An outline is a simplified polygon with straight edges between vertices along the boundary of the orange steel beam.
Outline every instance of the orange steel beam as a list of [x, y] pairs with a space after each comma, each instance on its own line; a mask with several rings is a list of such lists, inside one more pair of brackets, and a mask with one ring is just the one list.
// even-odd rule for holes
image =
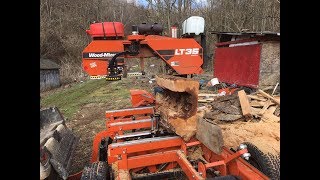
[[126, 156], [124, 159], [118, 161], [118, 168], [120, 169], [124, 169], [126, 170], [136, 168], [143, 167], [160, 164], [170, 162], [178, 162], [178, 163], [185, 173], [189, 179], [204, 180], [204, 178], [200, 176], [201, 175], [197, 172], [186, 158], [182, 151], [178, 150], [171, 150], [173, 151], [168, 151], [162, 152], [143, 155], [131, 157], [127, 158]]
[[139, 108], [134, 108], [124, 109], [118, 110], [106, 111], [106, 118], [111, 118], [124, 116], [128, 116], [143, 114], [154, 114], [154, 110], [153, 107], [139, 107], [141, 108], [137, 107]]
[[239, 157], [243, 154], [249, 151], [247, 149], [243, 149], [239, 151], [238, 151], [235, 153], [231, 154], [226, 158], [222, 160], [213, 162], [212, 163], [208, 163], [204, 165], [202, 164], [204, 163], [200, 162], [198, 163], [199, 171], [205, 179], [206, 177], [206, 169], [213, 167], [219, 166], [223, 166], [220, 168], [220, 172], [223, 176], [228, 174], [227, 162], [228, 163], [234, 160]]
[[240, 150], [230, 156], [226, 159], [225, 158], [225, 162], [226, 164], [231, 161], [239, 157], [243, 154], [248, 152], [248, 150], [247, 149], [243, 149], [241, 150]]
[[[123, 124], [125, 123], [112, 125], [115, 123], [111, 123], [107, 125], [108, 130], [112, 132], [115, 132], [128, 130], [144, 128], [150, 128], [152, 124], [152, 121], [140, 122], [137, 119], [136, 123], [128, 124]], [[156, 123], [156, 122], [154, 121], [153, 123], [155, 127]], [[132, 122], [134, 122], [133, 120]]]
[[204, 180], [204, 178], [200, 176], [200, 175], [193, 167], [187, 159], [185, 155], [182, 151], [178, 150], [179, 151], [176, 151], [177, 156], [178, 155], [177, 161], [179, 165], [187, 176], [189, 180], [190, 179]]
[[113, 136], [109, 133], [111, 132], [106, 130], [104, 131], [102, 131], [97, 134], [96, 135], [93, 141], [92, 153], [91, 158], [91, 163], [96, 162], [98, 159], [99, 148], [101, 140], [101, 139], [106, 138], [108, 136]]
[[[151, 150], [160, 149], [171, 147], [180, 147], [182, 143], [182, 139], [179, 137], [169, 137], [171, 138], [157, 141], [149, 141], [147, 140], [142, 143], [135, 143], [136, 142], [140, 142], [139, 140], [133, 141], [134, 143], [126, 145], [126, 144], [123, 146], [122, 147], [120, 143], [114, 143], [109, 145], [109, 156], [114, 156], [139, 152]], [[149, 139], [153, 139], [155, 138], [151, 138]]]
[[[268, 180], [269, 178], [260, 171], [243, 159], [241, 158], [237, 158], [234, 164], [230, 165], [228, 168], [229, 173], [232, 174], [241, 176], [244, 180]], [[223, 150], [225, 153], [232, 154], [233, 152], [228, 149], [224, 147]]]
[[[113, 120], [107, 120], [106, 122], [107, 127], [109, 125], [107, 124], [118, 122], [119, 122], [133, 121], [133, 120], [130, 116], [130, 118], [120, 118]], [[134, 118], [136, 119], [134, 120], [139, 120], [151, 118], [150, 116], [139, 116]]]
[[[168, 151], [156, 153], [149, 154], [131, 157], [127, 158], [127, 162], [121, 161], [119, 161], [118, 166], [119, 169], [130, 169], [135, 168], [148, 166], [165, 163], [168, 162], [173, 162], [177, 160], [177, 154], [175, 150], [173, 151]], [[127, 168], [125, 168], [125, 163], [127, 163]]]
[[187, 147], [199, 145], [202, 143], [199, 141], [193, 141], [195, 142], [186, 143], [186, 144]]

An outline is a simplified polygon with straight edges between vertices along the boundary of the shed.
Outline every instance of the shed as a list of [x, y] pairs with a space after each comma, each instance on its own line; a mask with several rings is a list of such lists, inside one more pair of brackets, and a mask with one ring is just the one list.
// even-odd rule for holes
[[255, 88], [261, 88], [261, 89], [273, 86], [280, 82], [280, 33], [274, 32], [224, 32], [210, 31], [211, 34], [216, 34], [218, 41], [215, 45], [214, 62], [213, 66], [214, 68], [214, 77], [217, 77], [221, 83], [222, 82]]
[[41, 59], [40, 57], [40, 91], [44, 91], [59, 87], [60, 87], [60, 74], [59, 69], [60, 69], [59, 65], [52, 61], [48, 59]]

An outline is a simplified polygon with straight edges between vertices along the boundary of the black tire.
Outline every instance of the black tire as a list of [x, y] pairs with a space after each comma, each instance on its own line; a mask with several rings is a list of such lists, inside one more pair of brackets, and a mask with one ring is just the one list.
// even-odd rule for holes
[[[100, 149], [99, 147], [99, 159], [97, 160], [101, 161], [104, 161], [108, 163], [107, 156], [108, 158], [108, 145], [112, 143], [113, 140], [108, 136], [106, 136], [104, 140], [105, 140], [105, 147], [104, 149]], [[100, 146], [101, 148], [101, 145], [102, 141], [101, 141]], [[100, 151], [103, 150], [102, 152]]]
[[81, 180], [110, 180], [110, 176], [109, 167], [107, 163], [106, 162], [98, 161], [99, 162], [95, 162], [90, 165], [85, 167], [82, 173]]
[[243, 143], [243, 144], [247, 145], [248, 152], [252, 155], [251, 156], [248, 161], [248, 162], [267, 176], [272, 180], [279, 180], [280, 178], [280, 155], [275, 155], [268, 153], [264, 153], [251, 143], [247, 142]]

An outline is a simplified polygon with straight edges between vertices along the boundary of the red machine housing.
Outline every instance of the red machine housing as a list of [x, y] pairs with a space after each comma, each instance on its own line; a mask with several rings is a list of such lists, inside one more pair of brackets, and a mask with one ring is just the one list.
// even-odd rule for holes
[[132, 107], [137, 107], [141, 106], [154, 105], [155, 103], [155, 99], [152, 94], [144, 90], [133, 89], [131, 90], [130, 91]]
[[[138, 54], [132, 55], [127, 54], [120, 56], [117, 60], [124, 61], [123, 58], [139, 58], [141, 59], [151, 57], [158, 57], [168, 65], [177, 75], [199, 74], [203, 72], [201, 66], [203, 63], [203, 52], [202, 48], [194, 38], [173, 38], [157, 35], [145, 35], [137, 34], [128, 36], [127, 39], [118, 39], [102, 38], [104, 34], [102, 27], [104, 27], [105, 31], [108, 35], [109, 36], [113, 36], [118, 35], [118, 31], [123, 32], [121, 29], [121, 25], [115, 26], [112, 22], [110, 23], [105, 22], [104, 26], [100, 23], [92, 24], [87, 32], [89, 34], [93, 37], [101, 36], [99, 39], [93, 38], [93, 40], [84, 50], [82, 54], [82, 59], [83, 70], [91, 76], [107, 76], [108, 74], [107, 68], [112, 57], [121, 52], [128, 51], [133, 41], [138, 43], [139, 50]], [[118, 27], [115, 32], [114, 27]], [[107, 30], [111, 30], [108, 33]]]
[[99, 23], [95, 23], [90, 25], [90, 29], [85, 31], [87, 32], [86, 33], [90, 35], [92, 38], [99, 37], [123, 37], [124, 35], [124, 25], [120, 22], [103, 22]]

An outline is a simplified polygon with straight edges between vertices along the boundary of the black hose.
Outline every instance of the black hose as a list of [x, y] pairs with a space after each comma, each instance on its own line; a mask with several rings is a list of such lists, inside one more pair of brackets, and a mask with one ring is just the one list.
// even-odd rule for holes
[[126, 51], [118, 53], [117, 54], [113, 56], [109, 63], [108, 68], [109, 69], [110, 69], [112, 73], [113, 71], [113, 69], [117, 67], [117, 60], [116, 62], [117, 57], [121, 56], [122, 55], [128, 54], [129, 52], [130, 51]]

